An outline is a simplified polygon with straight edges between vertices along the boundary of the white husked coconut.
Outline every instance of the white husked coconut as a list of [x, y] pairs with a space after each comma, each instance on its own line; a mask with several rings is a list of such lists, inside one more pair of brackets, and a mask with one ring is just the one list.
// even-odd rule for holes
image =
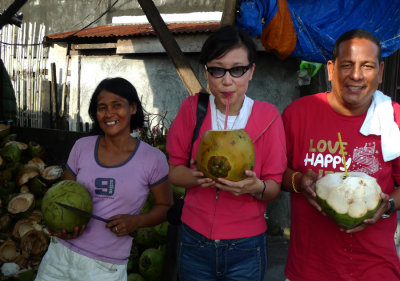
[[381, 201], [380, 193], [382, 192], [380, 187], [374, 178], [364, 173], [358, 172], [350, 172], [346, 178], [344, 173], [336, 173], [328, 174], [317, 181], [316, 186], [316, 192], [318, 201], [325, 212], [335, 220], [340, 225], [350, 228], [360, 224], [363, 220], [372, 216], [376, 211]]

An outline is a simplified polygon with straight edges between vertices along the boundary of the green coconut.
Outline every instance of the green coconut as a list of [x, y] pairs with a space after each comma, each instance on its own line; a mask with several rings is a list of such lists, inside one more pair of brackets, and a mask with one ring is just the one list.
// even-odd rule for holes
[[80, 227], [87, 224], [89, 222], [89, 218], [77, 214], [60, 206], [56, 202], [75, 207], [84, 211], [91, 213], [93, 208], [93, 204], [91, 196], [86, 187], [76, 181], [68, 180], [63, 180], [54, 185], [46, 191], [46, 192], [41, 203], [41, 208], [45, 225], [50, 229], [57, 232], [64, 230], [70, 232], [74, 230], [76, 226]]
[[380, 196], [382, 191], [375, 178], [371, 177], [365, 173], [357, 172], [350, 172], [346, 178], [344, 173], [335, 173], [329, 174], [323, 177], [316, 182], [316, 188], [317, 200], [324, 212], [328, 214], [337, 224], [346, 228], [352, 228], [360, 224], [366, 219], [372, 217], [377, 210], [382, 200]]
[[154, 246], [157, 243], [156, 236], [157, 235], [155, 229], [152, 227], [145, 227], [137, 229], [137, 234], [135, 240], [136, 243], [139, 249], [143, 250]]
[[5, 146], [0, 149], [0, 155], [2, 156], [3, 160], [7, 162], [8, 163], [16, 163], [20, 161], [21, 157], [21, 151], [17, 143], [11, 143]]
[[232, 130], [218, 131], [212, 130], [206, 131], [201, 140], [197, 153], [197, 168], [207, 177], [216, 180], [219, 178], [224, 178], [231, 181], [238, 181], [246, 179], [245, 170], [253, 170], [255, 163], [255, 149], [252, 141], [246, 132], [242, 129], [238, 130]]
[[168, 229], [169, 225], [168, 221], [166, 221], [164, 222], [159, 224], [153, 227], [153, 228], [155, 231], [155, 238], [158, 243], [163, 244], [167, 242]]
[[139, 270], [141, 275], [148, 281], [156, 281], [160, 279], [161, 278], [164, 260], [164, 254], [160, 250], [153, 248], [147, 248], [141, 255], [139, 261]]
[[30, 157], [35, 158], [33, 157], [38, 157], [42, 159], [45, 159], [46, 157], [46, 153], [42, 145], [35, 143], [37, 142], [30, 141], [28, 144], [28, 149]]
[[146, 281], [140, 274], [136, 273], [130, 273], [129, 275], [128, 273], [127, 280], [128, 281]]

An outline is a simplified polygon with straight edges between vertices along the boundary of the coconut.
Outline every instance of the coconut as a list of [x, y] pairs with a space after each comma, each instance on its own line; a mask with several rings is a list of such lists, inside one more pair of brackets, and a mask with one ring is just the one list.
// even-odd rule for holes
[[141, 255], [139, 261], [139, 270], [141, 275], [148, 281], [155, 281], [159, 280], [163, 271], [162, 269], [163, 267], [164, 257], [163, 252], [159, 250], [154, 248], [147, 248]]
[[0, 261], [5, 262], [14, 262], [17, 258], [17, 257], [21, 255], [20, 250], [19, 250], [16, 242], [12, 240], [7, 240], [9, 241], [5, 241], [0, 247]]
[[146, 281], [140, 274], [136, 273], [129, 273], [127, 277], [127, 281]]
[[316, 183], [316, 189], [317, 199], [322, 209], [326, 213], [339, 225], [348, 228], [356, 227], [366, 219], [372, 217], [378, 208], [381, 202], [381, 198], [380, 195], [382, 191], [375, 178], [371, 177], [365, 173], [357, 172], [350, 172], [346, 178], [345, 173], [336, 173], [328, 174], [320, 179]]
[[21, 151], [19, 147], [16, 143], [11, 143], [5, 146], [0, 149], [0, 155], [2, 156], [3, 160], [4, 161], [5, 161], [8, 163], [16, 163], [20, 161], [21, 157]]
[[61, 166], [57, 165], [54, 165], [47, 167], [42, 171], [41, 176], [44, 181], [50, 185], [53, 184], [61, 179], [63, 175], [63, 170]]
[[14, 217], [20, 218], [22, 217], [26, 217], [30, 215], [35, 205], [35, 199], [33, 194], [31, 193], [20, 193], [16, 195], [11, 195], [11, 198], [8, 203], [8, 207], [7, 208], [9, 213]]
[[86, 187], [76, 181], [68, 180], [63, 180], [54, 185], [46, 191], [41, 204], [41, 208], [44, 222], [47, 227], [52, 230], [58, 232], [65, 230], [72, 233], [76, 226], [80, 227], [87, 224], [89, 222], [89, 218], [77, 214], [60, 206], [56, 202], [62, 203], [82, 210], [91, 213], [93, 208], [93, 204], [91, 196]]
[[154, 246], [157, 241], [156, 240], [156, 234], [157, 236], [156, 230], [152, 227], [144, 227], [142, 228], [138, 228], [137, 230], [137, 234], [135, 240], [136, 243], [139, 248], [143, 250], [144, 249], [149, 248]]
[[254, 144], [246, 132], [242, 129], [238, 130], [232, 130], [218, 131], [210, 130], [205, 133], [201, 140], [197, 153], [197, 167], [205, 176], [214, 180], [218, 178], [224, 178], [231, 181], [238, 181], [246, 179], [245, 170], [253, 170], [255, 163], [255, 153]]

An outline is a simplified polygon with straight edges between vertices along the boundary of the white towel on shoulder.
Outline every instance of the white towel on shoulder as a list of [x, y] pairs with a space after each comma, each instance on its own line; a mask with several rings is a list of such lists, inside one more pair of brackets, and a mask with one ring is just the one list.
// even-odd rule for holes
[[385, 95], [381, 92], [377, 90], [374, 94], [371, 104], [368, 110], [367, 115], [361, 128], [360, 133], [366, 136], [372, 134], [377, 135], [381, 135], [381, 145], [384, 162], [390, 161], [400, 156], [400, 131], [398, 126], [394, 120], [394, 112], [391, 98]]

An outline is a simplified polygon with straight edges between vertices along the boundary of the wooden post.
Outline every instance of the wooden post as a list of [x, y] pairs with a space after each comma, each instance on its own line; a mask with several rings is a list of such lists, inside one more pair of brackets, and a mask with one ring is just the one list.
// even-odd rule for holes
[[225, 0], [224, 8], [221, 20], [221, 26], [226, 25], [234, 25], [236, 20], [236, 14], [237, 0]]
[[12, 16], [28, 1], [26, 0], [15, 0], [4, 12], [0, 17], [0, 29], [5, 25], [9, 23], [10, 23]]
[[51, 63], [51, 108], [51, 120], [52, 120], [51, 124], [51, 128], [55, 128], [56, 124], [57, 114], [57, 88], [56, 71], [56, 67], [55, 63]]
[[169, 56], [172, 60], [179, 75], [186, 87], [190, 95], [194, 95], [196, 93], [201, 91], [205, 91], [194, 72], [189, 62], [184, 55], [176, 41], [170, 32], [157, 9], [152, 0], [138, 0], [139, 3], [146, 16], [153, 27], [161, 43]]

